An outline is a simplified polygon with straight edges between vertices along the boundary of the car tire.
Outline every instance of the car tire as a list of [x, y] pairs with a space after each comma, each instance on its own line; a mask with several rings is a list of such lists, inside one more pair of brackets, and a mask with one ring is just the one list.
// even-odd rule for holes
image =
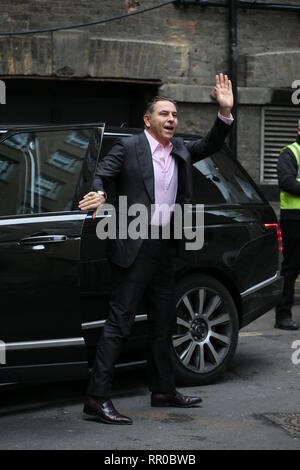
[[230, 293], [224, 285], [212, 277], [201, 274], [187, 277], [178, 283], [176, 289], [176, 332], [172, 337], [172, 350], [176, 380], [179, 384], [188, 385], [203, 385], [213, 382], [219, 378], [229, 364], [234, 354], [238, 342], [239, 322], [236, 306]]

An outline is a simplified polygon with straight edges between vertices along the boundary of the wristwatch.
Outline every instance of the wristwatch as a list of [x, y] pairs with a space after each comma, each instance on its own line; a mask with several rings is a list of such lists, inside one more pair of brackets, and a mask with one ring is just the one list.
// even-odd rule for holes
[[105, 201], [107, 199], [107, 195], [106, 192], [102, 191], [97, 191], [97, 193], [105, 198]]

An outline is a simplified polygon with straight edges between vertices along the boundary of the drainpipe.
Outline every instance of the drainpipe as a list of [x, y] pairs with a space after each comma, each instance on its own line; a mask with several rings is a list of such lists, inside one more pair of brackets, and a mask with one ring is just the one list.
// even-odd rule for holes
[[237, 112], [238, 114], [237, 105], [238, 98], [237, 89], [237, 11], [236, 0], [229, 0], [229, 22], [230, 28], [229, 32], [230, 60], [230, 73], [229, 73], [232, 84], [234, 99], [233, 115], [235, 119], [235, 122], [230, 134], [230, 146], [232, 151], [235, 158], [237, 158], [237, 131], [238, 119]]

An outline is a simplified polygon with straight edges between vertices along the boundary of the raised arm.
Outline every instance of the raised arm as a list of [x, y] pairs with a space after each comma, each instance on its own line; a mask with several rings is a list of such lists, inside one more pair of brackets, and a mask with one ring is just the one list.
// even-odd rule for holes
[[221, 115], [227, 118], [231, 117], [231, 111], [233, 107], [234, 101], [231, 81], [229, 80], [227, 75], [221, 73], [216, 75], [216, 83], [211, 92], [212, 99], [216, 101], [219, 105], [219, 111]]
[[192, 162], [195, 162], [216, 152], [222, 148], [224, 141], [230, 130], [233, 119], [231, 113], [234, 101], [233, 97], [231, 81], [227, 78], [229, 76], [221, 74], [216, 76], [216, 83], [211, 92], [211, 96], [219, 105], [219, 111], [218, 116], [212, 128], [206, 136], [202, 139], [190, 142], [187, 145], [188, 148], [192, 157]]

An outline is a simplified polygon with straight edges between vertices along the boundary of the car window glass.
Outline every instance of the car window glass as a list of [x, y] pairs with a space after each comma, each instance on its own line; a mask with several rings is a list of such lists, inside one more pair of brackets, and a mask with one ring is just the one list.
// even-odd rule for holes
[[13, 214], [17, 214], [21, 212], [26, 199], [25, 194], [27, 190], [28, 170], [30, 163], [27, 157], [23, 156], [19, 149], [22, 145], [22, 139], [17, 138], [11, 141], [11, 145], [6, 147], [0, 146], [0, 215]]
[[109, 151], [117, 140], [118, 139], [114, 136], [108, 136], [104, 134], [101, 149], [99, 160], [100, 161]]
[[101, 160], [111, 149], [117, 142], [120, 138], [125, 138], [131, 136], [128, 134], [120, 134], [118, 135], [114, 134], [104, 133], [103, 139], [101, 147], [100, 156], [99, 160]]
[[214, 204], [226, 203], [227, 204], [252, 203], [263, 203], [262, 199], [251, 182], [243, 171], [229, 155], [222, 151], [212, 156], [198, 162], [193, 165], [193, 203]]
[[[30, 214], [44, 212], [68, 211], [78, 207], [74, 204], [75, 196], [84, 167], [90, 163], [92, 128], [86, 129], [52, 130], [46, 131], [24, 132], [13, 134], [0, 143], [0, 215]], [[93, 172], [93, 167], [89, 170]]]

